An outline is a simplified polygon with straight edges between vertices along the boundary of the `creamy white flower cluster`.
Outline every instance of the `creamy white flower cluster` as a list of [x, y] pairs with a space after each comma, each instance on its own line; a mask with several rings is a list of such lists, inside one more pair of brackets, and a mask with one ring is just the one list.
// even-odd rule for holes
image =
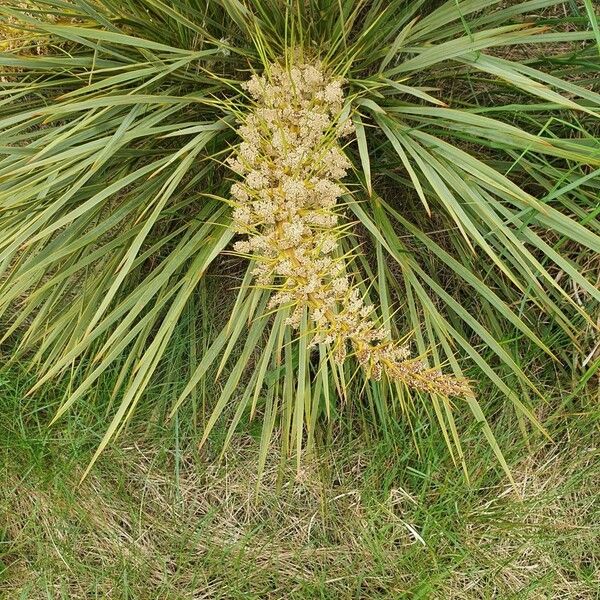
[[232, 186], [233, 224], [238, 233], [246, 235], [233, 246], [238, 253], [252, 257], [257, 265], [254, 271], [258, 284], [275, 288], [269, 308], [285, 305], [293, 307], [287, 323], [296, 329], [306, 308], [314, 327], [312, 344], [323, 343], [332, 347], [337, 361], [343, 362], [349, 346], [370, 377], [379, 379], [383, 372], [420, 390], [463, 395], [465, 390], [464, 384], [431, 369], [419, 360], [410, 360], [408, 347], [393, 341], [387, 328], [378, 325], [373, 307], [365, 303], [357, 288], [351, 285], [338, 249], [341, 233], [338, 199], [348, 191], [340, 184], [351, 165], [340, 146], [340, 140], [354, 132], [351, 120], [343, 110], [343, 79], [328, 76], [319, 62], [288, 67], [274, 63], [263, 76], [254, 75], [244, 86], [253, 100], [253, 108], [243, 119], [237, 131], [242, 140], [228, 164], [241, 180]]

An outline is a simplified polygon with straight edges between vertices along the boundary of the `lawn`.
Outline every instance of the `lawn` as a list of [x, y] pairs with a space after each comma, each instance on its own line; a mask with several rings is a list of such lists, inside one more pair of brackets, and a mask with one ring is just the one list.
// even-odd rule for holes
[[29, 378], [15, 371], [1, 380], [0, 471], [3, 483], [0, 493], [2, 524], [0, 598], [128, 599], [240, 598], [436, 598], [595, 599], [600, 588], [599, 419], [597, 396], [581, 395], [562, 404], [560, 396], [548, 400], [556, 409], [545, 421], [553, 441], [537, 436], [524, 445], [516, 422], [498, 414], [494, 422], [516, 483], [511, 485], [477, 430], [466, 432], [464, 441], [469, 467], [469, 482], [450, 460], [441, 431], [424, 423], [412, 434], [400, 424], [389, 441], [372, 442], [339, 432], [297, 471], [294, 464], [281, 468], [278, 451], [272, 449], [260, 484], [256, 472], [259, 430], [245, 427], [219, 464], [210, 445], [199, 452], [193, 428], [180, 425], [193, 419], [191, 408], [166, 427], [149, 414], [133, 423], [116, 446], [110, 446], [83, 484], [78, 481], [103, 432], [102, 399], [50, 430], [46, 423], [58, 398], [38, 395], [24, 400]]

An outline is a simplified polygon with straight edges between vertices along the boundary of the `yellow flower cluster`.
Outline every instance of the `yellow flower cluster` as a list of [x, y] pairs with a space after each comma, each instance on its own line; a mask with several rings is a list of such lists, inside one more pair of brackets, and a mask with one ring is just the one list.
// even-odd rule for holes
[[289, 67], [274, 63], [263, 76], [254, 75], [244, 86], [253, 100], [253, 107], [237, 128], [242, 141], [227, 164], [242, 179], [231, 187], [235, 231], [245, 236], [234, 247], [238, 253], [250, 256], [256, 261], [255, 275], [259, 284], [276, 288], [269, 308], [285, 305], [293, 307], [287, 323], [296, 329], [306, 308], [314, 327], [313, 344], [323, 343], [332, 347], [337, 361], [343, 361], [349, 348], [370, 377], [379, 379], [383, 373], [421, 391], [441, 393], [445, 395], [465, 395], [471, 393], [467, 384], [429, 368], [421, 360], [410, 360], [408, 347], [391, 340], [389, 330], [379, 325], [373, 307], [365, 303], [357, 288], [351, 284], [338, 249], [340, 235], [338, 198], [349, 192], [340, 184], [351, 165], [340, 146], [340, 141], [354, 131], [348, 112], [344, 110], [343, 79], [327, 76], [321, 64], [317, 62]]

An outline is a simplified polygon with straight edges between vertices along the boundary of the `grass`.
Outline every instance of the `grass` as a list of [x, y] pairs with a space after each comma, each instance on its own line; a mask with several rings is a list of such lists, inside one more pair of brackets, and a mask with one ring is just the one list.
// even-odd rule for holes
[[23, 399], [23, 394], [31, 382], [26, 374], [15, 370], [1, 382], [0, 463], [2, 532], [0, 598], [83, 598], [211, 598], [466, 598], [596, 598], [600, 580], [600, 512], [592, 482], [600, 480], [598, 410], [591, 393], [575, 399], [545, 420], [554, 442], [532, 437], [528, 450], [518, 443], [518, 423], [499, 411], [494, 422], [517, 485], [511, 487], [476, 430], [467, 431], [463, 442], [471, 468], [469, 484], [450, 461], [441, 432], [426, 422], [414, 432], [421, 455], [416, 455], [410, 430], [399, 424], [391, 436], [369, 445], [340, 431], [296, 472], [293, 466], [281, 477], [278, 451], [270, 452], [261, 486], [257, 484], [258, 431], [245, 425], [220, 464], [213, 459], [211, 446], [198, 452], [189, 410], [165, 428], [142, 411], [117, 444], [110, 447], [84, 482], [78, 486], [80, 476], [102, 433], [102, 397], [50, 429], [46, 425], [61, 392]]
[[[343, 181], [342, 221], [349, 226], [335, 259], [352, 254], [345, 269], [394, 341], [410, 337], [412, 355], [450, 376], [473, 381], [465, 406], [503, 464], [503, 450], [487, 421], [487, 385], [492, 384], [525, 422], [544, 399], [524, 366], [531, 343], [560, 376], [593, 377], [595, 368], [570, 365], [571, 354], [586, 355], [600, 300], [596, 267], [588, 268], [586, 257], [600, 254], [598, 206], [600, 163], [596, 20], [586, 3], [560, 1], [404, 0], [253, 0], [171, 0], [76, 0], [2, 0], [0, 20], [0, 139], [0, 345], [13, 362], [26, 361], [36, 372], [35, 391], [45, 384], [66, 385], [69, 391], [55, 413], [57, 419], [83, 403], [104, 378], [112, 379], [114, 391], [95, 459], [115, 439], [153, 385], [180, 387], [168, 410], [173, 415], [223, 368], [220, 394], [204, 432], [228, 416], [233, 429], [246, 409], [263, 416], [263, 450], [268, 448], [272, 431], [278, 431], [283, 459], [307, 451], [322, 431], [348, 426], [346, 415], [370, 424], [374, 433], [427, 407], [459, 461], [464, 452], [456, 398], [407, 392], [397, 367], [379, 381], [361, 366], [357, 351], [336, 362], [332, 343], [320, 344], [318, 362], [305, 350], [313, 336], [314, 313], [296, 332], [285, 325], [285, 306], [270, 314], [265, 307], [284, 277], [256, 286], [252, 261], [236, 256], [247, 277], [240, 279], [230, 321], [210, 342], [203, 334], [200, 288], [221, 254], [230, 255], [235, 230], [230, 209], [233, 172], [222, 162], [239, 146], [235, 120], [255, 109], [242, 88], [253, 71], [261, 73], [283, 57], [294, 62], [298, 45], [320, 57], [329, 71], [345, 78], [345, 109], [358, 127], [344, 150], [354, 167]], [[195, 334], [184, 349], [180, 332], [186, 327]]]

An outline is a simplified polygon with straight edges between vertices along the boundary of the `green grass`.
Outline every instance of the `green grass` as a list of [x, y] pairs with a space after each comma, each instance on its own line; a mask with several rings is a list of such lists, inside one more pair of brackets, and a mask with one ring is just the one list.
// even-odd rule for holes
[[46, 426], [60, 392], [23, 399], [31, 379], [23, 372], [13, 372], [0, 381], [0, 464], [1, 598], [112, 598], [116, 599], [251, 598], [468, 598], [597, 598], [600, 569], [600, 512], [593, 483], [600, 481], [598, 409], [591, 392], [544, 417], [554, 443], [533, 436], [527, 449], [519, 442], [518, 423], [500, 410], [493, 420], [517, 484], [512, 489], [476, 430], [468, 430], [463, 441], [470, 467], [470, 484], [450, 462], [441, 432], [426, 421], [413, 432], [421, 455], [416, 453], [409, 427], [398, 425], [388, 438], [369, 445], [340, 431], [296, 472], [294, 466], [281, 478], [276, 449], [269, 454], [262, 485], [257, 487], [256, 464], [259, 432], [245, 425], [220, 464], [214, 460], [212, 445], [198, 452], [190, 408], [166, 428], [148, 412], [157, 405], [149, 402], [116, 444], [108, 449], [88, 478], [78, 487], [79, 478], [101, 435], [106, 399], [99, 398], [51, 429]]
[[[111, 380], [111, 410], [104, 411], [105, 435], [97, 440], [96, 459], [157, 385], [170, 397], [171, 414], [213, 385], [212, 371], [222, 370], [219, 399], [203, 421], [205, 436], [218, 419], [233, 426], [248, 408], [263, 416], [263, 449], [278, 431], [283, 459], [309, 450], [313, 440], [354, 420], [370, 424], [374, 435], [428, 407], [459, 463], [464, 453], [460, 423], [467, 408], [502, 465], [504, 452], [486, 418], [490, 384], [525, 422], [543, 405], [544, 394], [525, 365], [532, 353], [559, 377], [591, 378], [599, 364], [579, 360], [594, 351], [600, 295], [594, 258], [600, 251], [598, 204], [600, 166], [597, 20], [589, 2], [469, 0], [208, 0], [30, 0], [3, 0], [0, 9], [0, 343], [7, 357], [35, 369], [34, 390], [46, 384], [68, 386], [68, 393], [54, 411], [57, 419], [89, 401], [90, 391]], [[344, 178], [343, 221], [350, 226], [338, 254], [355, 256], [346, 269], [394, 340], [411, 336], [411, 352], [450, 376], [470, 378], [474, 399], [410, 393], [398, 378], [373, 380], [351, 353], [344, 362], [313, 360], [305, 347], [313, 335], [308, 320], [298, 332], [285, 326], [285, 307], [272, 316], [264, 307], [283, 282], [275, 277], [272, 290], [254, 284], [252, 261], [230, 255], [234, 232], [230, 207], [232, 174], [222, 163], [236, 148], [235, 119], [255, 109], [242, 88], [253, 70], [260, 73], [283, 56], [293, 61], [297, 45], [316, 53], [331, 72], [345, 77], [345, 108], [357, 124], [357, 139], [349, 139], [345, 152], [355, 168]], [[237, 267], [237, 301], [226, 312], [220, 304], [223, 289], [208, 292], [225, 318], [217, 336], [204, 335], [201, 291], [208, 273], [221, 273], [223, 252]], [[319, 355], [332, 357], [332, 344], [321, 344]]]

